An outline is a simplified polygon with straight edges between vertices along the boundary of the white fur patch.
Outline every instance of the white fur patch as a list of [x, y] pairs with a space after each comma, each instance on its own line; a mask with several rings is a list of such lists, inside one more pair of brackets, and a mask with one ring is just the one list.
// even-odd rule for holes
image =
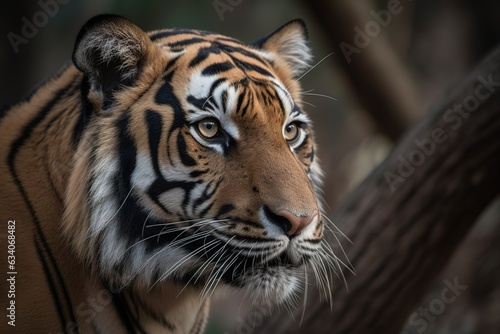
[[289, 65], [295, 76], [297, 76], [301, 74], [309, 67], [313, 57], [310, 49], [301, 31], [297, 30], [290, 30], [283, 34], [279, 40], [278, 55]]
[[[133, 39], [124, 35], [117, 35], [112, 32], [95, 31], [87, 33], [78, 48], [78, 50], [75, 54], [77, 64], [87, 73], [93, 72], [93, 65], [102, 63], [108, 64], [114, 59], [120, 59], [119, 69], [123, 78], [127, 78], [137, 74], [137, 62], [145, 47]], [[89, 59], [93, 59], [94, 64], [88, 62]], [[97, 52], [97, 60], [94, 59], [96, 55], [95, 52]]]
[[286, 28], [277, 32], [276, 35], [271, 36], [272, 41], [272, 45], [268, 45], [269, 50], [259, 50], [258, 53], [266, 59], [272, 62], [276, 62], [279, 59], [283, 60], [289, 67], [295, 77], [300, 76], [303, 72], [309, 68], [313, 57], [311, 50], [301, 29], [288, 29]]
[[295, 294], [300, 283], [296, 270], [292, 270], [279, 267], [275, 268], [256, 269], [252, 268], [248, 270], [245, 281], [247, 285], [248, 290], [252, 292], [254, 305], [262, 304], [270, 306], [277, 305], [289, 302], [290, 298]]
[[179, 188], [174, 188], [162, 193], [159, 197], [159, 199], [163, 206], [168, 210], [175, 213], [179, 213], [181, 211], [183, 199], [184, 199], [185, 192], [183, 189]]
[[101, 253], [99, 254], [100, 260], [101, 269], [104, 273], [110, 270], [110, 269], [123, 262], [123, 258], [125, 254], [126, 246], [126, 242], [119, 236], [118, 229], [119, 227], [116, 223], [105, 230], [100, 249]]
[[151, 159], [149, 155], [139, 154], [136, 157], [136, 166], [131, 176], [132, 187], [137, 190], [142, 191], [146, 191], [152, 184], [156, 177], [151, 163]]
[[91, 210], [90, 233], [93, 235], [99, 233], [112, 223], [113, 220], [116, 215], [118, 208], [116, 201], [116, 195], [113, 191], [114, 188], [113, 181], [118, 169], [118, 161], [109, 153], [102, 157], [92, 171], [92, 175], [94, 182], [91, 186], [90, 193]]

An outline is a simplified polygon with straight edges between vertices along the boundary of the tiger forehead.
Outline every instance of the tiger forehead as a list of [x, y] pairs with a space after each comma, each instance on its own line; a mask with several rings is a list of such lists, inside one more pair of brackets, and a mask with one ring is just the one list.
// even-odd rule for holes
[[[218, 40], [223, 41], [228, 41], [236, 43], [243, 45], [242, 42], [234, 38], [222, 35], [218, 33], [207, 31], [194, 29], [180, 28], [171, 28], [169, 29], [162, 29], [149, 32], [150, 39], [156, 43], [159, 43], [163, 45], [181, 45], [192, 44], [199, 41], [214, 41]], [[197, 41], [193, 41], [192, 39], [197, 39]]]
[[301, 112], [290, 94], [273, 69], [273, 56], [267, 52], [242, 43], [236, 39], [218, 34], [203, 31], [184, 29], [169, 29], [150, 33], [150, 38], [166, 52], [170, 54], [173, 60], [170, 65], [177, 69], [174, 81], [177, 90], [183, 97], [182, 102], [186, 120], [191, 123], [207, 117], [215, 117], [221, 122], [224, 128], [231, 129], [234, 137], [238, 137], [238, 126], [235, 122], [239, 118], [247, 122], [251, 120], [275, 126], [288, 122]]
[[161, 46], [166, 52], [170, 52], [172, 57], [179, 57], [178, 62], [178, 66], [191, 70], [198, 68], [212, 62], [212, 66], [204, 68], [205, 74], [216, 74], [230, 78], [240, 76], [250, 77], [257, 80], [261, 80], [267, 77], [276, 77], [272, 67], [273, 56], [265, 51], [257, 49], [243, 43], [236, 39], [218, 34], [203, 31], [182, 29], [169, 29], [150, 33], [150, 38], [157, 44]]
[[188, 121], [196, 121], [206, 117], [214, 117], [223, 123], [231, 123], [232, 120], [241, 119], [247, 124], [252, 121], [262, 122], [283, 123], [291, 117], [295, 116], [294, 111], [299, 110], [285, 89], [278, 84], [270, 80], [266, 82], [256, 82], [245, 78], [235, 82], [222, 80], [217, 76], [204, 76], [199, 73], [192, 77], [186, 91], [186, 112]]

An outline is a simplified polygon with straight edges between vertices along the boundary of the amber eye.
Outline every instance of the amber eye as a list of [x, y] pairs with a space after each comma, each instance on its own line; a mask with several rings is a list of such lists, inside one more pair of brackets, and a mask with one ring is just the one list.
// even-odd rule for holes
[[219, 122], [214, 118], [207, 118], [202, 120], [197, 123], [197, 129], [200, 134], [207, 139], [210, 139], [215, 137], [219, 132]]
[[300, 129], [297, 123], [294, 122], [287, 125], [284, 130], [284, 134], [285, 138], [288, 142], [292, 142], [296, 140], [298, 138]]

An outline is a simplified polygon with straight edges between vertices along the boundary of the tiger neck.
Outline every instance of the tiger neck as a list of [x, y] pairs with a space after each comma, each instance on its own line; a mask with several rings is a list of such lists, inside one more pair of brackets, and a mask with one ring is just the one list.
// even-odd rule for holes
[[73, 161], [78, 139], [84, 125], [86, 117], [81, 97], [81, 89], [82, 75], [71, 65], [55, 78], [51, 79], [38, 89], [29, 100], [19, 106], [20, 112], [30, 113], [33, 121], [40, 120], [29, 135], [29, 144], [25, 148], [30, 151], [30, 157], [24, 161], [23, 166], [18, 166], [28, 171], [36, 168], [40, 171], [45, 170], [46, 179], [40, 179], [39, 182], [49, 182], [50, 188], [40, 187], [40, 189], [51, 189], [53, 192], [51, 197], [57, 198], [62, 206], [69, 177], [73, 166]]
[[[153, 288], [127, 287], [116, 293], [111, 293], [104, 282], [97, 282], [93, 280], [100, 275], [91, 274], [82, 263], [68, 258], [69, 253], [77, 254], [69, 244], [60, 242], [68, 239], [60, 233], [66, 226], [60, 217], [72, 173], [75, 168], [74, 161], [86, 159], [76, 159], [83, 150], [78, 151], [79, 141], [85, 141], [84, 129], [89, 121], [81, 94], [83, 76], [71, 65], [55, 79], [48, 82], [25, 103], [20, 111], [34, 111], [29, 117], [42, 119], [29, 135], [29, 145], [26, 145], [26, 161], [15, 166], [20, 168], [24, 180], [31, 179], [31, 183], [46, 184], [38, 188], [45, 190], [41, 193], [37, 189], [29, 190], [38, 192], [32, 196], [50, 197], [50, 210], [35, 208], [47, 238], [52, 239], [51, 244], [59, 243], [62, 251], [57, 256], [62, 272], [71, 271], [86, 275], [84, 287], [69, 286], [72, 295], [77, 296], [75, 307], [88, 304], [88, 300], [101, 295], [102, 302], [92, 316], [92, 324], [98, 328], [109, 328], [109, 317], [120, 317], [120, 324], [131, 332], [145, 332], [149, 333], [166, 332], [199, 333], [203, 329], [208, 315], [209, 301], [200, 301], [200, 292], [193, 288], [186, 288], [166, 281]], [[107, 305], [105, 295], [112, 295], [112, 300], [106, 308], [100, 308]], [[88, 314], [84, 312], [82, 324], [86, 325]], [[43, 176], [32, 172], [33, 170], [44, 171]], [[77, 199], [78, 205], [83, 205], [84, 200]], [[80, 220], [79, 226], [85, 226]], [[84, 179], [79, 179], [80, 186]], [[82, 267], [76, 268], [78, 262]]]
[[184, 289], [180, 286], [166, 282], [160, 285], [150, 289], [144, 288], [128, 288], [112, 295], [115, 302], [116, 309], [126, 327], [129, 332], [164, 333], [172, 333], [176, 332], [185, 333], [198, 333], [205, 327], [205, 323], [208, 316], [209, 306], [209, 299], [200, 302], [200, 295], [198, 290], [192, 288]]

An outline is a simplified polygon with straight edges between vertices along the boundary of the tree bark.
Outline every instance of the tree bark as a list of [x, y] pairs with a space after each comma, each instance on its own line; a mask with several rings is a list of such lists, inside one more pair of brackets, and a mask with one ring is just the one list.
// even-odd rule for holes
[[[341, 281], [337, 280], [332, 284], [333, 306], [320, 298], [320, 294], [311, 288], [303, 321], [299, 326], [302, 310], [296, 310], [294, 320], [286, 311], [268, 318], [263, 325], [255, 329], [255, 333], [398, 333], [414, 308], [424, 295], [430, 283], [445, 265], [455, 249], [487, 205], [499, 194], [500, 184], [500, 48], [498, 48], [449, 95], [443, 98], [442, 103], [432, 108], [403, 138], [388, 157], [352, 194], [334, 215], [334, 221], [352, 242], [345, 250], [357, 273], [353, 276], [345, 267], [342, 273], [345, 277], [349, 292]], [[337, 255], [342, 254], [337, 242], [329, 240]], [[448, 282], [460, 284], [460, 277], [450, 277]]]

